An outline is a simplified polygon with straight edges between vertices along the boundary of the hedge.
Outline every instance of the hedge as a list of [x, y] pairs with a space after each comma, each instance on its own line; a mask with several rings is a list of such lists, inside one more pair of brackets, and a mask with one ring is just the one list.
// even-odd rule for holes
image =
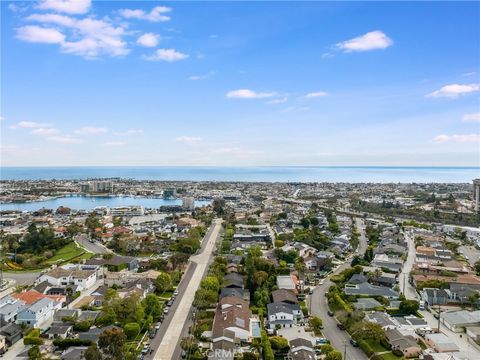
[[63, 350], [73, 346], [88, 346], [92, 344], [93, 343], [89, 340], [84, 340], [73, 338], [69, 338], [65, 339], [56, 339], [53, 341], [53, 345]]
[[358, 343], [359, 346], [364, 352], [367, 356], [368, 357], [372, 356], [373, 353], [374, 355], [374, 352], [370, 345], [364, 340], [359, 340]]
[[25, 337], [24, 340], [24, 345], [42, 345], [44, 340], [39, 337]]

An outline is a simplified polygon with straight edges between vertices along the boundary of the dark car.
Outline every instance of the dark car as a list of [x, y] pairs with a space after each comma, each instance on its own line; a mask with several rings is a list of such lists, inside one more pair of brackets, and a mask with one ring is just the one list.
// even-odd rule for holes
[[329, 316], [334, 316], [334, 315], [333, 311], [329, 310], [327, 312]]
[[337, 323], [337, 327], [341, 330], [345, 330], [345, 328], [343, 324], [341, 323]]
[[353, 339], [350, 339], [350, 342], [352, 346], [357, 347], [359, 346], [357, 341]]

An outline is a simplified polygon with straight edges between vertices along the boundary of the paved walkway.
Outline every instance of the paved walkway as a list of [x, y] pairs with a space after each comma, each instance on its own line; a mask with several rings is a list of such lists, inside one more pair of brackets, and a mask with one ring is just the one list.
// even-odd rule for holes
[[153, 358], [156, 360], [169, 360], [174, 359], [175, 350], [181, 338], [182, 332], [184, 325], [187, 321], [193, 302], [195, 294], [206, 271], [211, 255], [215, 248], [215, 244], [221, 229], [221, 219], [216, 219], [212, 230], [206, 239], [207, 243], [203, 251], [199, 254], [191, 257], [191, 261], [196, 264], [194, 272], [180, 300], [178, 306], [165, 332], [165, 334]]

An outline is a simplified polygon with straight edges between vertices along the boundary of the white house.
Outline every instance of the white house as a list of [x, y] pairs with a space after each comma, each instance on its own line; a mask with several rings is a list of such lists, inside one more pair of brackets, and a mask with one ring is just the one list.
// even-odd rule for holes
[[78, 290], [82, 291], [89, 288], [94, 285], [97, 279], [97, 272], [93, 270], [78, 270], [66, 269], [59, 267], [41, 275], [37, 280], [37, 283], [42, 283], [40, 282], [47, 281], [53, 285], [64, 287], [71, 285], [78, 286]]
[[2, 324], [3, 324], [15, 321], [18, 313], [21, 309], [25, 307], [25, 302], [21, 300], [15, 298], [9, 295], [8, 295], [0, 299], [0, 320]]
[[267, 305], [268, 315], [268, 321], [269, 329], [275, 329], [278, 325], [283, 328], [288, 327], [293, 327], [303, 316], [303, 314], [299, 305], [300, 304], [292, 304], [280, 302], [274, 302]]

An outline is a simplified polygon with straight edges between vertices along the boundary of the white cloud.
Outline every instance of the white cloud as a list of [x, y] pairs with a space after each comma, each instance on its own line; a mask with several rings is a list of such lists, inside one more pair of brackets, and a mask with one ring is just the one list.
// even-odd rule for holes
[[323, 97], [328, 95], [328, 93], [323, 91], [319, 91], [317, 92], [312, 92], [305, 95], [304, 98], [311, 99], [309, 98], [314, 98]]
[[53, 142], [63, 144], [80, 144], [84, 142], [82, 139], [76, 138], [70, 135], [59, 135], [57, 136], [52, 136], [47, 138], [47, 140]]
[[480, 134], [461, 134], [447, 135], [443, 134], [435, 137], [433, 140], [435, 143], [456, 142], [462, 143], [473, 142], [480, 142]]
[[266, 102], [268, 103], [266, 104], [279, 104], [284, 103], [288, 101], [288, 98], [287, 97], [283, 97], [283, 98], [274, 99]]
[[384, 49], [393, 45], [393, 40], [389, 38], [386, 34], [381, 31], [372, 31], [358, 37], [345, 41], [336, 44], [337, 47], [345, 52], [360, 52], [373, 50], [380, 49]]
[[143, 129], [129, 129], [129, 130], [121, 132], [116, 132], [113, 134], [122, 136], [129, 135], [134, 135], [143, 133]]
[[480, 122], [480, 112], [475, 113], [465, 114], [463, 117], [463, 121], [466, 122]]
[[335, 56], [331, 53], [328, 52], [324, 53], [321, 55], [322, 60], [323, 59], [327, 59], [332, 58]]
[[163, 22], [171, 20], [170, 16], [164, 14], [171, 12], [171, 8], [162, 6], [155, 7], [148, 13], [143, 10], [139, 9], [123, 9], [119, 10], [120, 15], [128, 19], [137, 19], [146, 20], [152, 22]]
[[446, 85], [435, 91], [427, 95], [427, 97], [431, 97], [436, 98], [442, 97], [457, 98], [463, 95], [471, 93], [480, 91], [480, 83], [472, 83], [470, 84], [454, 84]]
[[274, 92], [256, 92], [252, 90], [246, 89], [237, 89], [239, 90], [235, 90], [229, 91], [226, 95], [226, 97], [231, 98], [251, 99], [266, 98], [272, 97], [276, 95]]
[[56, 29], [52, 28], [45, 28], [32, 25], [24, 26], [16, 29], [16, 37], [21, 40], [28, 42], [38, 43], [59, 44], [64, 43], [65, 36], [61, 32]]
[[2, 116], [0, 116], [0, 121], [2, 121], [6, 119]]
[[46, 123], [40, 123], [29, 121], [22, 121], [17, 124], [9, 128], [22, 128], [29, 129], [42, 128], [49, 127], [50, 125]]
[[179, 52], [174, 49], [157, 49], [153, 55], [143, 57], [147, 60], [154, 61], [162, 61], [173, 62], [183, 60], [189, 57], [189, 55]]
[[114, 147], [124, 146], [128, 144], [126, 142], [118, 141], [110, 141], [112, 142], [108, 142], [104, 143], [105, 146]]
[[41, 137], [50, 136], [56, 135], [61, 133], [60, 132], [58, 129], [52, 128], [37, 128], [30, 132], [34, 135], [43, 136]]
[[189, 144], [195, 144], [201, 141], [201, 139], [200, 137], [186, 136], [180, 136], [175, 139], [175, 141], [184, 143]]
[[73, 131], [77, 134], [84, 135], [92, 135], [96, 134], [105, 133], [109, 130], [108, 129], [100, 127], [84, 127], [80, 129]]
[[209, 78], [215, 74], [215, 72], [214, 71], [210, 71], [210, 72], [205, 74], [199, 75], [193, 75], [188, 78], [189, 80], [193, 81], [204, 80]]
[[37, 7], [43, 10], [52, 10], [65, 13], [72, 14], [83, 14], [88, 12], [91, 6], [91, 0], [41, 0]]
[[36, 26], [27, 26], [17, 29], [17, 38], [25, 41], [36, 42], [56, 43], [60, 44], [62, 52], [78, 55], [87, 58], [95, 58], [101, 55], [118, 56], [127, 55], [130, 51], [122, 37], [126, 35], [125, 27], [113, 25], [109, 19], [105, 18], [101, 20], [90, 18], [77, 19], [69, 16], [54, 14], [33, 14], [25, 19], [32, 21], [36, 21], [42, 23], [54, 24], [63, 27], [64, 32], [69, 29], [69, 33], [63, 33], [56, 29], [48, 29]]
[[160, 37], [159, 35], [152, 33], [146, 33], [142, 35], [137, 39], [137, 44], [147, 47], [155, 47], [158, 45]]
[[72, 27], [75, 26], [76, 21], [77, 20], [73, 18], [68, 16], [57, 14], [47, 13], [49, 14], [33, 14], [25, 18], [26, 20], [31, 21], [36, 21], [42, 23], [48, 23], [55, 24], [68, 27]]

